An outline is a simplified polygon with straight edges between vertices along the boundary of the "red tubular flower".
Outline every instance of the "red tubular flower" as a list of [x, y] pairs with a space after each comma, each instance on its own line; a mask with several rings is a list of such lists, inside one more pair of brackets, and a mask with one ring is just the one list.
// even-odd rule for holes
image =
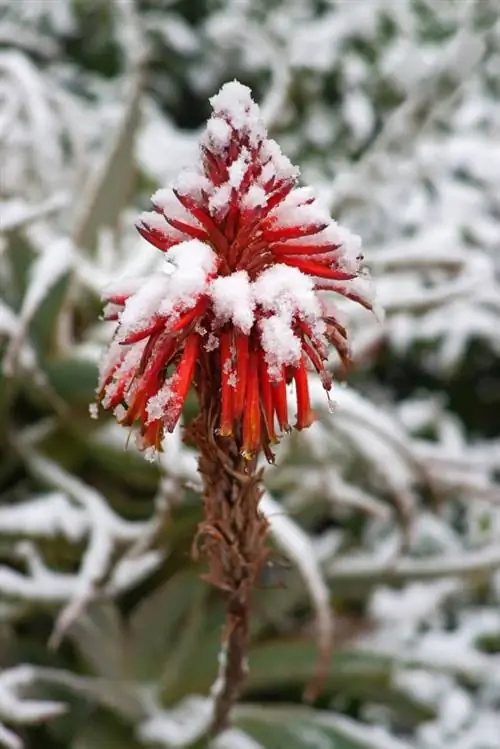
[[359, 276], [360, 241], [333, 221], [307, 188], [297, 186], [298, 171], [282, 153], [276, 142], [268, 138], [256, 104], [245, 86], [232, 81], [210, 100], [214, 110], [200, 143], [200, 164], [194, 169], [184, 171], [170, 188], [157, 191], [152, 199], [154, 211], [141, 214], [137, 226], [141, 235], [165, 254], [166, 268], [141, 283], [117, 285], [107, 296], [106, 318], [118, 320], [114, 339], [101, 367], [99, 398], [104, 408], [113, 410], [120, 424], [140, 426], [140, 446], [160, 449], [164, 430], [172, 431], [179, 418], [192, 381], [200, 391], [200, 378], [210, 373], [214, 407], [219, 411], [219, 436], [236, 438], [243, 455], [250, 458], [262, 448], [269, 459], [273, 458], [270, 445], [277, 442], [276, 429], [288, 431], [287, 385], [295, 385], [297, 412], [295, 427], [300, 430], [312, 424], [307, 367], [318, 372], [327, 391], [331, 386], [331, 378], [325, 367], [329, 343], [335, 347], [344, 362], [348, 357], [346, 330], [337, 321], [331, 302], [332, 292], [371, 307], [353, 285]]

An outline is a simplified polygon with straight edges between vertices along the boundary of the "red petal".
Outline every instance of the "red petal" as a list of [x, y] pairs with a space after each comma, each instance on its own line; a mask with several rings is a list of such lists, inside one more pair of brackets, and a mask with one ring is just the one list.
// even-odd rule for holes
[[149, 325], [149, 326], [139, 331], [132, 333], [120, 340], [120, 345], [128, 345], [136, 343], [153, 334], [161, 330], [165, 325], [165, 318], [155, 318]]
[[186, 340], [182, 357], [172, 378], [172, 392], [174, 403], [169, 412], [165, 417], [165, 424], [169, 432], [173, 431], [182, 411], [194, 374], [195, 366], [199, 351], [199, 343], [200, 339], [198, 334], [191, 334]]
[[268, 242], [275, 241], [300, 238], [313, 235], [318, 233], [326, 228], [328, 224], [323, 223], [319, 224], [306, 226], [302, 225], [287, 227], [276, 225], [278, 226], [272, 226], [263, 230], [263, 235]]
[[296, 389], [297, 405], [297, 422], [295, 426], [299, 430], [310, 426], [314, 420], [314, 414], [311, 408], [307, 372], [304, 359], [302, 356], [300, 364], [294, 371], [294, 377]]
[[249, 341], [248, 336], [238, 332], [235, 336], [237, 379], [234, 396], [234, 417], [239, 418], [242, 414], [245, 402], [248, 366], [248, 345]]
[[260, 387], [261, 402], [265, 425], [269, 441], [274, 444], [278, 443], [274, 427], [274, 407], [272, 387], [269, 377], [267, 365], [264, 360], [263, 356], [259, 356], [259, 363]]
[[136, 227], [141, 236], [158, 249], [164, 252], [168, 251], [172, 247], [182, 241], [182, 238], [172, 238], [156, 230], [151, 229], [147, 227], [142, 223], [137, 223]]
[[356, 277], [356, 273], [348, 273], [330, 267], [326, 267], [318, 262], [307, 260], [303, 260], [299, 258], [292, 258], [284, 257], [283, 262], [290, 266], [295, 267], [309, 275], [327, 279], [338, 280], [350, 280]]
[[281, 431], [289, 431], [290, 427], [288, 421], [288, 412], [286, 386], [286, 381], [285, 366], [282, 369], [282, 376], [280, 380], [272, 383], [273, 400], [277, 418]]
[[185, 222], [181, 221], [177, 219], [171, 218], [164, 214], [166, 219], [166, 220], [171, 226], [179, 231], [188, 235], [193, 238], [198, 239], [202, 241], [208, 241], [208, 235], [204, 229]]
[[339, 249], [340, 245], [330, 244], [317, 245], [313, 244], [290, 244], [286, 242], [278, 242], [272, 244], [271, 248], [272, 252], [280, 256], [285, 255], [304, 255], [308, 256], [313, 255], [320, 255], [325, 256], [330, 254], [334, 255], [337, 249]]
[[270, 193], [267, 202], [267, 209], [270, 210], [275, 207], [282, 202], [287, 196], [291, 192], [295, 185], [295, 180], [291, 180], [284, 183], [280, 183], [272, 188], [272, 192], [269, 188], [265, 190]]
[[229, 379], [233, 371], [233, 365], [231, 349], [232, 337], [230, 332], [223, 332], [220, 336], [220, 355], [221, 377], [221, 406], [220, 435], [224, 437], [231, 436], [233, 432], [233, 427], [234, 411], [233, 407], [234, 397], [234, 389], [229, 383]]
[[246, 400], [243, 421], [243, 436], [242, 455], [247, 459], [251, 459], [260, 446], [261, 424], [259, 397], [258, 362], [258, 353], [252, 350], [249, 354], [249, 359], [247, 385]]
[[207, 299], [203, 296], [192, 309], [185, 313], [170, 327], [168, 327], [168, 333], [170, 334], [178, 332], [185, 328], [199, 316], [203, 314], [207, 306]]
[[162, 451], [161, 444], [164, 432], [162, 423], [159, 419], [150, 423], [141, 432], [143, 439], [143, 447], [152, 447], [158, 451]]
[[197, 206], [195, 202], [188, 196], [179, 194], [174, 188], [174, 193], [179, 201], [199, 222], [206, 230], [210, 238], [220, 251], [227, 252], [228, 244], [226, 239], [206, 210]]
[[302, 342], [302, 347], [304, 351], [307, 355], [313, 366], [319, 375], [324, 369], [324, 365], [322, 360], [318, 353], [311, 344], [307, 340], [303, 339]]

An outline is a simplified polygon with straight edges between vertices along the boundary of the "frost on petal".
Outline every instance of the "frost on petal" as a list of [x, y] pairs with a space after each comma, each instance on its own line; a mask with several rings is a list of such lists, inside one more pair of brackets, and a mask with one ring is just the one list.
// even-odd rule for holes
[[[197, 203], [201, 202], [204, 193], [209, 196], [213, 189], [212, 183], [202, 172], [194, 169], [184, 169], [179, 175], [175, 183], [175, 187], [180, 196], [188, 196], [194, 199]], [[181, 206], [176, 197], [178, 206], [193, 220], [193, 218], [189, 212]], [[170, 215], [170, 201], [168, 205], [163, 204], [166, 212]]]
[[[195, 217], [183, 206], [171, 188], [163, 188], [156, 191], [151, 198], [152, 205], [164, 215], [157, 214], [164, 227], [169, 233], [177, 231], [184, 240], [186, 238], [183, 233], [169, 224], [166, 219], [172, 220], [198, 228], [201, 228], [199, 223]], [[180, 189], [176, 186], [180, 195], [189, 195], [197, 201], [203, 188], [202, 176], [190, 174], [190, 178], [186, 175], [179, 177]], [[148, 216], [151, 214], [142, 214]]]
[[148, 401], [147, 406], [148, 423], [160, 420], [165, 416], [165, 414], [172, 405], [172, 400], [174, 396], [172, 389], [172, 383], [167, 381], [156, 395], [152, 396]]
[[193, 307], [200, 296], [207, 288], [209, 276], [216, 271], [217, 259], [215, 254], [210, 246], [198, 240], [190, 240], [177, 245], [169, 251], [166, 269], [168, 283], [167, 292], [158, 309], [159, 313], [163, 315], [168, 315], [175, 311], [187, 310]]
[[209, 200], [209, 210], [211, 215], [215, 216], [220, 220], [226, 215], [229, 207], [229, 203], [231, 195], [231, 184], [226, 183], [215, 189]]
[[312, 279], [297, 269], [283, 264], [277, 264], [264, 271], [253, 284], [253, 292], [255, 301], [263, 310], [279, 314], [283, 318], [291, 322], [295, 314], [311, 320], [316, 320], [321, 314], [320, 306]]
[[267, 166], [268, 170], [271, 169], [270, 176], [274, 177], [278, 180], [294, 180], [298, 178], [300, 171], [298, 167], [294, 166], [288, 158], [283, 154], [279, 145], [274, 139], [266, 139], [261, 148], [260, 154], [261, 158], [264, 162], [268, 162]]
[[254, 311], [255, 305], [247, 272], [239, 271], [231, 275], [214, 279], [210, 288], [210, 295], [213, 302], [216, 319], [223, 323], [230, 322], [243, 333], [249, 334], [254, 321]]
[[277, 380], [281, 378], [283, 365], [293, 366], [297, 366], [301, 357], [302, 347], [300, 339], [294, 334], [289, 324], [284, 318], [276, 315], [260, 320], [260, 340], [271, 379]]
[[252, 209], [265, 206], [267, 202], [267, 193], [262, 187], [257, 184], [252, 184], [242, 198], [241, 203], [242, 208], [247, 209]]
[[213, 117], [208, 121], [202, 142], [215, 154], [223, 154], [228, 147], [231, 139], [232, 133], [230, 125], [223, 119]]
[[120, 338], [124, 338], [144, 327], [158, 311], [164, 298], [168, 295], [169, 287], [169, 278], [163, 274], [158, 273], [146, 280], [136, 293], [130, 296], [127, 300], [120, 319]]
[[298, 225], [305, 226], [322, 226], [331, 222], [331, 218], [328, 213], [316, 200], [311, 203], [306, 202], [301, 199], [303, 194], [301, 190], [293, 190], [285, 199], [272, 213], [272, 217], [276, 220], [276, 223], [283, 227], [289, 227]]
[[266, 132], [258, 105], [253, 101], [250, 89], [235, 80], [224, 85], [217, 94], [210, 99], [214, 114], [212, 118], [223, 118], [237, 131], [243, 131], [247, 137], [251, 147], [255, 148], [265, 136]]

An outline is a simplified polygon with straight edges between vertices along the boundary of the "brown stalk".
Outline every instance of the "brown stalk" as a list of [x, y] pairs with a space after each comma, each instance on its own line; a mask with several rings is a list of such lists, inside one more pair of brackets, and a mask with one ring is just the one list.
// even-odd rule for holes
[[199, 471], [203, 479], [204, 493], [204, 520], [200, 523], [194, 543], [193, 553], [196, 557], [200, 550], [208, 561], [209, 570], [204, 578], [227, 595], [226, 620], [219, 676], [214, 691], [214, 713], [211, 728], [212, 735], [218, 734], [229, 725], [231, 709], [239, 698], [246, 675], [249, 640], [249, 625], [253, 590], [268, 555], [265, 543], [269, 524], [259, 510], [261, 471], [257, 471], [256, 459], [248, 460], [240, 456], [241, 440], [238, 435], [228, 438], [217, 436], [220, 397], [213, 390], [209, 371], [204, 371], [197, 382], [204, 384], [197, 389], [200, 402], [200, 414], [188, 430], [199, 451]]

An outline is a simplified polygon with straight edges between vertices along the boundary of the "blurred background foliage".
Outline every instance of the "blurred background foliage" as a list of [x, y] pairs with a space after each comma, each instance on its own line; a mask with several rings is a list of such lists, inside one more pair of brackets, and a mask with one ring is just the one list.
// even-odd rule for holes
[[[325, 410], [320, 386], [312, 394], [321, 419], [311, 430], [286, 440], [268, 472], [262, 508], [271, 521], [272, 560], [256, 593], [249, 680], [231, 729], [212, 745], [224, 749], [497, 749], [500, 732], [500, 75], [499, 3], [487, 0], [0, 0], [0, 685], [0, 744], [12, 749], [116, 749], [205, 746], [223, 617], [223, 600], [202, 581], [203, 564], [192, 561], [191, 544], [201, 513], [195, 454], [177, 432], [168, 438], [160, 461], [148, 464], [114, 424], [89, 419], [100, 352], [111, 331], [99, 321], [101, 288], [117, 275], [147, 274], [159, 259], [134, 232], [133, 221], [152, 193], [196, 157], [198, 136], [209, 111], [208, 98], [229, 78], [250, 85], [272, 133], [338, 219], [360, 234], [384, 319], [346, 308], [353, 335], [353, 368], [335, 389], [333, 414]], [[329, 637], [328, 612], [335, 614], [334, 648], [323, 692], [313, 706], [301, 699], [317, 665], [317, 642]], [[331, 368], [342, 379], [339, 363], [332, 357]]]

